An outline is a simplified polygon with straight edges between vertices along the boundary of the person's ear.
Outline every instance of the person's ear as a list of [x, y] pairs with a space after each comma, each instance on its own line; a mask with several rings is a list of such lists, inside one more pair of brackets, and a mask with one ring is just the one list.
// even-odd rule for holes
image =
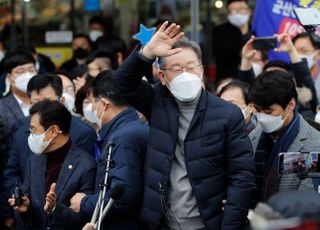
[[255, 113], [255, 108], [253, 103], [249, 103], [247, 106], [247, 109], [248, 113], [252, 114]]
[[65, 99], [63, 95], [60, 99], [60, 103], [63, 104], [65, 103]]
[[163, 86], [167, 85], [166, 84], [165, 74], [164, 74], [163, 70], [159, 70], [159, 75], [158, 73], [159, 79], [160, 81]]
[[11, 86], [14, 82], [14, 78], [12, 74], [8, 73], [6, 76]]
[[121, 65], [123, 62], [124, 58], [122, 53], [121, 52], [117, 52], [117, 61], [118, 65]]
[[294, 110], [296, 106], [296, 102], [295, 99], [291, 99], [288, 105], [288, 107], [292, 112]]

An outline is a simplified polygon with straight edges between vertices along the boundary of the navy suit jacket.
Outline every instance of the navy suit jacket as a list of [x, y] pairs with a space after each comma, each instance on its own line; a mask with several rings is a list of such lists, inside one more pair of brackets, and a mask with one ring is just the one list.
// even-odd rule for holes
[[[12, 136], [15, 131], [23, 124], [25, 117], [17, 101], [12, 93], [5, 97], [0, 99], [0, 116], [3, 122], [3, 139], [0, 143], [0, 151], [1, 149], [0, 158], [0, 199], [2, 200], [5, 192], [5, 188], [3, 185], [4, 168], [7, 162], [9, 155], [10, 149], [12, 145]], [[1, 211], [3, 204], [1, 204], [4, 201], [1, 201], [0, 204], [0, 216], [4, 216], [4, 212]]]
[[96, 164], [94, 158], [86, 153], [81, 149], [73, 145], [72, 145], [62, 165], [56, 185], [57, 203], [56, 208], [53, 213], [49, 215], [44, 212], [45, 199], [46, 195], [45, 188], [45, 180], [46, 160], [47, 158], [45, 154], [31, 156], [27, 164], [25, 180], [22, 189], [27, 195], [28, 193], [31, 202], [29, 209], [26, 213], [20, 215], [26, 226], [26, 229], [41, 230], [46, 229], [47, 226], [51, 226], [51, 229], [81, 229], [84, 224], [80, 216], [69, 208], [70, 204], [70, 200], [75, 193], [80, 192], [87, 194], [91, 194], [94, 190], [96, 168]]
[[[25, 175], [28, 158], [33, 155], [33, 154], [28, 145], [28, 137], [30, 133], [28, 129], [29, 125], [29, 117], [25, 119], [25, 123], [13, 136], [13, 143], [8, 162], [5, 168], [4, 177], [4, 183], [5, 191], [2, 197], [4, 198], [2, 210], [6, 210], [5, 206], [10, 210], [4, 211], [5, 215], [10, 216], [10, 212], [11, 208], [7, 204], [7, 198], [11, 195], [14, 188], [16, 181], [20, 184], [23, 182]], [[70, 136], [73, 143], [74, 144], [85, 151], [84, 154], [90, 153], [90, 155], [94, 156], [94, 145], [96, 138], [96, 133], [93, 128], [76, 117], [72, 117], [70, 131]]]

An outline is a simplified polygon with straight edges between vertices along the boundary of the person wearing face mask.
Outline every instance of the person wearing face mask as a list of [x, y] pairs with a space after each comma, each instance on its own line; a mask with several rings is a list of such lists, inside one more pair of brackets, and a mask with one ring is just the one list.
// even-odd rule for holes
[[[269, 62], [264, 62], [263, 72], [278, 69], [289, 73], [293, 76], [296, 83], [298, 94], [299, 103], [298, 104], [298, 111], [306, 118], [313, 120], [316, 110], [318, 103], [317, 93], [309, 69], [308, 69], [306, 60], [302, 58], [298, 51], [291, 40], [289, 34], [284, 33], [276, 36], [280, 44], [281, 45], [274, 50], [277, 52], [287, 52], [290, 58], [291, 62], [290, 64], [280, 60], [273, 60]], [[253, 45], [254, 37], [252, 37], [244, 46], [242, 50], [242, 56], [238, 79], [251, 85], [256, 76], [253, 71], [253, 64], [258, 51], [253, 49]]]
[[311, 179], [300, 180], [296, 174], [292, 174], [278, 175], [278, 168], [279, 154], [282, 152], [306, 152], [319, 151], [320, 147], [319, 139], [320, 137], [320, 132], [309, 125], [297, 111], [297, 100], [298, 96], [293, 79], [289, 74], [283, 71], [275, 70], [266, 72], [257, 77], [250, 89], [249, 95], [255, 106], [258, 123], [257, 127], [249, 134], [255, 154], [254, 157], [256, 163], [258, 188], [261, 201], [265, 201], [269, 197], [278, 191], [301, 190], [314, 190], [314, 186]]
[[76, 67], [82, 64], [85, 64], [86, 59], [89, 55], [92, 50], [92, 43], [88, 35], [82, 34], [78, 34], [73, 37], [72, 46], [73, 51], [73, 55], [72, 59], [68, 60], [61, 65], [60, 69], [65, 71], [71, 74]]
[[74, 145], [69, 134], [72, 118], [70, 112], [59, 102], [46, 99], [33, 105], [30, 111], [31, 118], [29, 127], [30, 131], [28, 138], [28, 145], [34, 154], [28, 161], [25, 178], [21, 188], [23, 192], [22, 201], [20, 205], [16, 204], [14, 196], [8, 199], [10, 205], [19, 215], [24, 225], [28, 228], [37, 230], [50, 228], [57, 229], [81, 229], [84, 223], [80, 215], [72, 211], [69, 207], [69, 199], [77, 192], [82, 192], [86, 194], [90, 194], [94, 191], [94, 186], [96, 166], [94, 159], [81, 149]]
[[[29, 118], [26, 118], [20, 128], [12, 135], [12, 147], [9, 158], [4, 171], [4, 182], [3, 182], [5, 189], [2, 197], [6, 199], [10, 196], [17, 181], [20, 185], [22, 183], [26, 174], [26, 165], [29, 158], [32, 154], [32, 150], [28, 147], [28, 136]], [[28, 94], [32, 104], [48, 99], [54, 101], [63, 102], [62, 95], [63, 88], [62, 81], [57, 75], [46, 74], [44, 75], [37, 75], [31, 79], [28, 85]], [[94, 156], [95, 151], [94, 146], [96, 138], [96, 133], [94, 129], [80, 120], [79, 118], [72, 116], [70, 132], [69, 132], [72, 142], [80, 148], [92, 156]], [[9, 216], [13, 216], [9, 210], [5, 212]], [[1, 207], [5, 208], [5, 204]]]
[[[147, 118], [150, 126], [149, 144], [146, 158], [144, 196], [141, 214], [142, 219], [149, 229], [241, 229], [246, 223], [247, 210], [255, 204], [255, 172], [250, 142], [245, 132], [245, 125], [242, 113], [238, 107], [211, 94], [202, 87], [201, 80], [203, 76], [202, 56], [200, 47], [197, 43], [189, 41], [180, 30], [180, 26], [174, 23], [169, 26], [166, 21], [144, 47], [138, 46], [129, 56], [116, 72], [116, 85], [127, 101]], [[146, 70], [152, 63], [158, 56], [160, 65], [159, 80], [153, 87], [142, 79]], [[223, 213], [222, 208], [222, 199], [227, 199]]]
[[63, 104], [65, 105], [68, 110], [73, 116], [77, 116], [78, 115], [74, 112], [75, 100], [75, 86], [71, 79], [71, 77], [66, 73], [62, 71], [60, 72], [56, 72], [56, 73], [60, 78], [62, 81], [63, 90], [62, 97]]
[[[0, 202], [5, 202], [7, 201], [1, 201], [3, 196], [2, 189], [2, 179], [1, 175], [10, 153], [12, 135], [23, 123], [25, 117], [29, 115], [29, 110], [31, 106], [27, 93], [27, 85], [29, 80], [36, 74], [35, 61], [31, 54], [27, 53], [28, 52], [18, 50], [7, 55], [3, 62], [3, 70], [6, 74], [6, 79], [10, 85], [9, 89], [12, 89], [6, 96], [0, 99], [0, 116], [2, 117], [4, 124], [4, 143], [2, 143], [2, 147], [3, 153], [0, 157]], [[0, 203], [0, 229], [2, 225], [5, 218], [6, 212], [1, 211], [4, 206]], [[9, 226], [13, 223], [5, 223], [5, 225]]]
[[300, 33], [294, 37], [292, 41], [293, 41], [294, 45], [301, 56], [306, 59], [312, 78], [313, 79], [317, 95], [318, 101], [319, 103], [320, 99], [320, 75], [319, 60], [320, 56], [319, 51], [319, 44], [317, 44], [313, 37], [308, 33]]
[[89, 222], [93, 214], [98, 197], [99, 187], [103, 182], [108, 150], [112, 142], [111, 158], [112, 166], [108, 174], [108, 185], [106, 190], [105, 201], [107, 202], [110, 197], [110, 191], [117, 185], [122, 184], [124, 187], [124, 193], [108, 213], [103, 222], [102, 229], [124, 230], [127, 229], [143, 229], [139, 217], [139, 213], [141, 206], [143, 190], [143, 174], [146, 150], [149, 130], [148, 126], [141, 121], [135, 109], [129, 106], [122, 96], [115, 87], [113, 77], [111, 71], [103, 71], [93, 80], [91, 92], [89, 96], [92, 116], [99, 127], [99, 135], [102, 141], [101, 152], [98, 161], [98, 166], [96, 180], [96, 193], [93, 195], [85, 196], [85, 194], [77, 193], [71, 200], [71, 208], [77, 212]]
[[234, 80], [223, 87], [219, 93], [219, 97], [238, 106], [241, 110], [243, 114], [246, 126], [246, 132], [249, 134], [255, 127], [257, 123], [256, 117], [254, 115], [254, 108], [248, 94], [249, 89], [249, 85], [240, 81]]
[[216, 63], [217, 69], [217, 80], [219, 81], [227, 77], [231, 77], [236, 78], [238, 75], [238, 70], [240, 63], [241, 58], [240, 56], [242, 47], [245, 43], [254, 34], [251, 30], [250, 23], [250, 19], [252, 12], [247, 1], [248, 0], [228, 0], [226, 5], [228, 12], [228, 22], [221, 25], [213, 28], [212, 37], [212, 50], [214, 58]]

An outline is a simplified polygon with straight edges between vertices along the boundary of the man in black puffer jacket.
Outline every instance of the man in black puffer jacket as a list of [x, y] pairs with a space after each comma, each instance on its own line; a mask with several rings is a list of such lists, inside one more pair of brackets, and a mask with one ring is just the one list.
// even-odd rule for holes
[[[144, 48], [138, 47], [119, 68], [116, 74], [116, 85], [129, 103], [146, 116], [149, 122], [150, 128], [149, 142], [145, 167], [145, 183], [143, 203], [141, 217], [149, 229], [240, 229], [245, 225], [248, 208], [255, 204], [254, 198], [256, 186], [255, 179], [255, 172], [250, 141], [246, 135], [243, 116], [239, 108], [214, 96], [202, 88], [203, 67], [201, 63], [201, 50], [197, 44], [183, 38], [183, 33], [179, 33], [180, 27], [173, 23], [170, 27], [166, 21]], [[153, 88], [146, 82], [141, 80], [145, 72], [152, 63], [156, 56], [160, 56], [160, 82]], [[222, 208], [222, 199], [227, 199], [223, 213]]]

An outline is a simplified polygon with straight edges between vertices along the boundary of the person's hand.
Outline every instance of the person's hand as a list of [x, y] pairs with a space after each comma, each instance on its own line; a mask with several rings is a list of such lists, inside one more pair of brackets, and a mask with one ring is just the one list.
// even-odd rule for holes
[[87, 223], [83, 228], [82, 230], [95, 230], [96, 228], [95, 224], [89, 223]]
[[184, 36], [184, 32], [180, 32], [180, 25], [173, 23], [168, 27], [168, 20], [161, 25], [161, 26], [144, 48], [143, 47], [142, 54], [149, 59], [153, 59], [157, 56], [164, 57], [173, 55], [177, 53], [181, 52], [182, 48], [178, 48], [172, 49], [172, 46], [179, 40]]
[[294, 45], [291, 39], [289, 34], [285, 33], [279, 35], [277, 35], [277, 39], [280, 44], [280, 46], [274, 49], [277, 52], [285, 52], [289, 53], [293, 51], [293, 49], [295, 49]]
[[27, 211], [30, 205], [30, 201], [28, 197], [24, 195], [24, 196], [21, 197], [22, 201], [21, 205], [20, 206], [16, 206], [15, 202], [15, 198], [13, 194], [12, 197], [8, 199], [9, 205], [16, 211], [20, 213], [23, 213]]
[[278, 35], [277, 36], [278, 42], [280, 42], [280, 46], [279, 47], [274, 49], [276, 52], [286, 52], [289, 54], [291, 62], [294, 63], [300, 62], [302, 59], [294, 45], [291, 39], [289, 34], [285, 33]]
[[10, 217], [9, 218], [5, 218], [4, 221], [4, 226], [9, 229], [14, 229], [14, 218]]
[[244, 71], [249, 70], [252, 68], [252, 63], [254, 56], [257, 51], [253, 48], [253, 42], [255, 37], [253, 35], [246, 43], [243, 47], [242, 49], [241, 56], [241, 64], [240, 69]]
[[56, 194], [55, 190], [56, 186], [56, 183], [53, 183], [50, 187], [50, 189], [46, 196], [46, 202], [44, 206], [44, 211], [48, 213], [54, 212], [52, 211], [55, 209], [56, 205]]
[[77, 193], [71, 198], [70, 202], [70, 204], [71, 202], [70, 207], [74, 212], [79, 213], [80, 211], [80, 206], [82, 199], [87, 195], [83, 193]]

